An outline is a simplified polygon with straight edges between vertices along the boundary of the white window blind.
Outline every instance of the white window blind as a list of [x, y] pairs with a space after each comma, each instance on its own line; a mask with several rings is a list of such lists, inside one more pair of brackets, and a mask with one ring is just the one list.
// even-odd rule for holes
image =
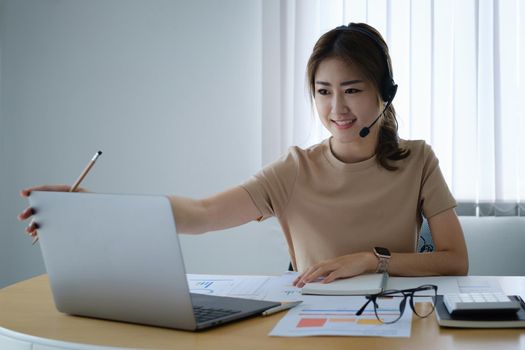
[[[263, 162], [270, 162], [292, 145], [307, 147], [329, 136], [318, 120], [308, 97], [305, 74], [306, 63], [315, 42], [323, 33], [337, 26], [351, 22], [366, 22], [380, 31], [388, 44], [393, 63], [394, 80], [400, 86], [393, 102], [398, 113], [399, 131], [401, 138], [426, 140], [433, 148], [440, 161], [440, 166], [448, 184], [460, 205], [458, 209], [464, 213], [486, 215], [525, 215], [525, 113], [521, 107], [525, 89], [525, 0], [303, 0], [273, 1], [263, 2], [263, 37], [269, 27], [273, 28], [274, 38], [265, 38], [263, 50], [273, 47], [273, 52], [279, 59], [271, 65], [263, 59], [263, 91], [275, 90], [278, 84], [279, 97], [263, 96], [263, 105], [279, 105], [278, 109], [263, 111], [263, 130], [273, 130], [263, 133], [263, 142], [274, 145], [263, 152]], [[268, 84], [270, 77], [275, 77], [273, 84]]]

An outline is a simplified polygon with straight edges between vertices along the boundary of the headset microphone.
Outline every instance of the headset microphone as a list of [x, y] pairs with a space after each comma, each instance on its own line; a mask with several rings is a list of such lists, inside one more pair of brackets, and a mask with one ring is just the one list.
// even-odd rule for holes
[[363, 127], [360, 131], [359, 133], [360, 137], [364, 138], [365, 137], [369, 134], [370, 130], [371, 127], [378, 121], [382, 114], [383, 114], [384, 110], [383, 111], [379, 116], [375, 119], [371, 125], [367, 127]]
[[[370, 126], [366, 127], [364, 127], [360, 130], [359, 135], [360, 137], [364, 138], [369, 134], [370, 130], [370, 129], [379, 119], [390, 105], [392, 101], [393, 100], [389, 100], [386, 105], [382, 112], [379, 115], [373, 122]], [[396, 89], [397, 91], [397, 85], [394, 85]]]

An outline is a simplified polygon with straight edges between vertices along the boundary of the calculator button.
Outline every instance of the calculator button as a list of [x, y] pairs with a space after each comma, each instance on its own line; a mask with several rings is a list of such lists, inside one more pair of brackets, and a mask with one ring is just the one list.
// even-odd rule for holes
[[520, 303], [516, 300], [511, 299], [503, 293], [451, 293], [443, 295], [443, 301], [449, 313], [470, 312], [478, 312], [482, 311], [497, 312], [517, 312], [520, 308]]

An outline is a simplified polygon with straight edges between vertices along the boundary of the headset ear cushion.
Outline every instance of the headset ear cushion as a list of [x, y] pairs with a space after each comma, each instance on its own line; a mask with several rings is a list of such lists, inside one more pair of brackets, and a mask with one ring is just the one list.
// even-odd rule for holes
[[398, 86], [399, 85], [395, 84], [393, 80], [390, 80], [385, 89], [383, 95], [383, 100], [386, 102], [392, 102], [396, 94]]

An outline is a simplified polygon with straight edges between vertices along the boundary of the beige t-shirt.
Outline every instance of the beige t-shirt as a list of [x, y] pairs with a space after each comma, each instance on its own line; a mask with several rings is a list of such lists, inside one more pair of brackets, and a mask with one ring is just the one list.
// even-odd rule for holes
[[379, 166], [375, 157], [356, 163], [345, 163], [337, 159], [331, 152], [329, 138], [321, 143], [306, 149], [295, 147], [277, 161], [265, 167], [257, 174], [242, 185], [260, 211], [263, 219], [273, 216], [278, 218], [285, 235], [294, 269], [302, 271], [314, 264], [330, 258], [357, 252], [372, 251], [374, 246], [386, 247], [392, 252], [415, 252], [423, 216], [429, 218], [457, 205], [439, 169], [438, 161], [430, 146], [423, 141], [401, 141], [401, 146], [412, 151], [406, 159], [392, 162], [399, 170], [389, 171]]

